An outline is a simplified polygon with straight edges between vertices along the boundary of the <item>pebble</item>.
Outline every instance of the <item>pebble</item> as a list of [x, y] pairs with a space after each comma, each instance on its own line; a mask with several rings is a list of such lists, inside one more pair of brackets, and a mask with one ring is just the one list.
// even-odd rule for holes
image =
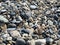
[[7, 45], [3, 43], [1, 44], [0, 45]]
[[23, 29], [22, 28], [21, 33], [25, 33], [29, 34], [31, 32], [27, 31], [29, 30]]
[[0, 15], [0, 21], [2, 21], [6, 23], [8, 22], [8, 18], [7, 20], [4, 16]]
[[48, 20], [48, 25], [53, 25], [53, 22], [50, 20]]
[[20, 37], [21, 37], [20, 33], [16, 30], [15, 31], [11, 31], [10, 34], [12, 37], [17, 37], [15, 38]]
[[7, 37], [7, 40], [12, 40], [12, 37]]
[[60, 40], [58, 40], [57, 45], [60, 45], [60, 42], [59, 44]]
[[1, 10], [1, 12], [6, 12], [8, 10]]
[[52, 12], [49, 10], [45, 12], [47, 13], [45, 14], [50, 14]]
[[38, 39], [34, 41], [40, 43], [42, 44], [45, 44], [46, 43], [46, 39]]
[[12, 11], [10, 14], [11, 16], [15, 16], [15, 12]]
[[30, 5], [30, 8], [33, 9], [37, 9], [37, 6], [33, 5]]
[[27, 43], [22, 39], [17, 39], [16, 44], [17, 45], [25, 45]]

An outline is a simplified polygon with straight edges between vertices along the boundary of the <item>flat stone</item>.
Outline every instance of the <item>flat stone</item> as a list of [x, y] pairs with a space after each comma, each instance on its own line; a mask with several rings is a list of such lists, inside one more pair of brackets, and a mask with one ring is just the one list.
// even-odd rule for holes
[[1, 12], [6, 12], [8, 10], [1, 10]]

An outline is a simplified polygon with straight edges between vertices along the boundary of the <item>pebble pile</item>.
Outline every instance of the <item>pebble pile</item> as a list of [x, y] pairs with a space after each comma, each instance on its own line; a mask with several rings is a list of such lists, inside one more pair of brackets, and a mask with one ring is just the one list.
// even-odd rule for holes
[[60, 45], [60, 0], [0, 0], [0, 45]]

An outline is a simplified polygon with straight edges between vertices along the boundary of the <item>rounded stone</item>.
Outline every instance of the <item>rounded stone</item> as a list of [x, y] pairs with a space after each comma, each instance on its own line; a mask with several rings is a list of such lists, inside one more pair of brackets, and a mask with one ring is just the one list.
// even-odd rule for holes
[[17, 39], [16, 44], [17, 45], [25, 45], [27, 43], [22, 39]]
[[53, 25], [53, 22], [50, 20], [48, 20], [48, 25]]
[[30, 5], [31, 10], [32, 9], [36, 9], [38, 7], [34, 5]]

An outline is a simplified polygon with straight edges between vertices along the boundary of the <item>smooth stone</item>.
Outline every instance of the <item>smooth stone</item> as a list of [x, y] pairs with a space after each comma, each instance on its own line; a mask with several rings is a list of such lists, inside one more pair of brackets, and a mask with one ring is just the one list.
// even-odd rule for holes
[[41, 42], [35, 42], [35, 45], [41, 45]]
[[51, 29], [49, 29], [50, 34], [53, 34], [53, 30]]
[[16, 19], [18, 21], [22, 21], [22, 19], [19, 15]]
[[31, 45], [31, 43], [29, 39], [27, 42], [27, 45]]
[[11, 16], [15, 16], [17, 14], [15, 12], [11, 11], [10, 14]]
[[1, 12], [6, 12], [8, 10], [1, 10]]
[[50, 10], [54, 11], [58, 8], [54, 7]]
[[15, 30], [17, 28], [9, 28], [6, 30]]
[[28, 15], [30, 18], [32, 15], [31, 11], [29, 11], [25, 14]]
[[24, 26], [28, 27], [26, 26], [28, 26], [28, 22], [27, 22], [23, 24], [25, 25]]
[[30, 32], [28, 30], [24, 29], [20, 31], [22, 32], [20, 33], [25, 33], [29, 34]]
[[54, 20], [53, 23], [55, 25], [59, 24], [58, 23], [58, 21]]
[[12, 40], [12, 37], [7, 37], [7, 40]]
[[36, 39], [37, 38], [38, 40], [39, 36], [38, 35], [32, 34], [32, 38]]
[[33, 27], [33, 23], [29, 23], [29, 26]]
[[60, 9], [59, 9], [55, 11], [57, 12], [55, 13], [60, 13]]
[[60, 38], [57, 43], [57, 45], [60, 45]]
[[9, 22], [8, 19], [7, 20], [4, 16], [0, 15], [0, 21], [2, 21], [6, 23]]
[[25, 40], [21, 39], [17, 39], [16, 44], [17, 45], [25, 45], [26, 44]]
[[59, 12], [58, 17], [60, 17], [60, 13]]
[[47, 13], [45, 14], [50, 14], [52, 12], [49, 10], [45, 12]]
[[17, 38], [17, 37], [21, 37], [20, 33], [16, 30], [12, 31], [10, 33], [11, 36]]
[[0, 45], [7, 45], [3, 43], [1, 44]]
[[5, 38], [9, 37], [9, 34], [6, 34], [2, 35], [3, 38]]
[[16, 19], [14, 19], [10, 22], [15, 23], [16, 21]]
[[6, 41], [7, 39], [8, 36], [9, 38], [9, 34], [6, 34], [2, 35], [3, 40]]
[[26, 13], [22, 11], [20, 14], [21, 18], [25, 20], [28, 20], [29, 18], [28, 14], [27, 16]]
[[16, 28], [16, 24], [12, 23], [10, 24], [9, 24], [7, 29], [10, 29], [8, 28], [12, 29]]
[[25, 34], [24, 32], [23, 37], [28, 37], [28, 34]]
[[28, 34], [24, 33], [23, 35], [22, 33], [22, 38], [26, 40], [28, 40], [29, 39]]
[[32, 27], [34, 30], [37, 29], [37, 25], [33, 25]]
[[39, 42], [39, 45], [41, 43], [42, 44], [46, 44], [46, 39], [38, 39], [34, 41], [36, 42], [34, 43]]
[[50, 20], [48, 20], [48, 25], [53, 25], [53, 22]]
[[15, 23], [20, 23], [21, 21], [20, 20], [18, 21], [15, 19], [14, 19], [10, 22]]
[[57, 35], [59, 39], [60, 37], [59, 33], [58, 35]]
[[30, 5], [30, 8], [33, 9], [37, 9], [37, 6], [33, 5]]
[[55, 14], [54, 18], [57, 22], [58, 19], [58, 16], [56, 15]]
[[48, 2], [53, 3], [57, 2], [57, 0], [47, 0]]
[[48, 43], [52, 43], [53, 41], [53, 39], [51, 38], [46, 38], [46, 42]]
[[51, 44], [54, 45], [58, 45], [56, 44]]
[[10, 45], [12, 44], [8, 44], [6, 45]]

